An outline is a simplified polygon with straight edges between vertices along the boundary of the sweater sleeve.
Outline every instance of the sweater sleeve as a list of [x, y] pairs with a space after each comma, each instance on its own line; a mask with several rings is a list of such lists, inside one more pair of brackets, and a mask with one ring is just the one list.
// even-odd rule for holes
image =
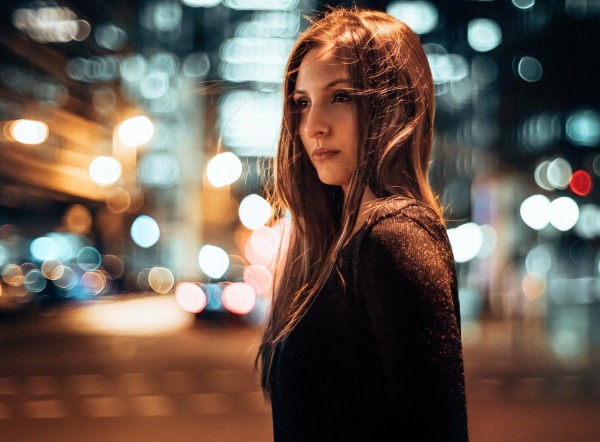
[[398, 420], [413, 428], [404, 428], [424, 436], [419, 440], [452, 441], [467, 441], [465, 388], [455, 265], [446, 231], [428, 210], [419, 206], [412, 206], [375, 220], [363, 238], [356, 269], [358, 294], [363, 301], [378, 349], [383, 373], [398, 414]]

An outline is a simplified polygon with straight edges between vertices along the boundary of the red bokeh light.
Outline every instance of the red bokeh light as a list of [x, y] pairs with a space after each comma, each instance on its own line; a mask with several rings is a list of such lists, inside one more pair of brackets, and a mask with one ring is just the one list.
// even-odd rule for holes
[[243, 315], [251, 312], [255, 306], [256, 300], [256, 295], [252, 286], [248, 284], [240, 282], [236, 282], [227, 285], [224, 289], [222, 295], [222, 305], [228, 310], [233, 313]]
[[200, 286], [191, 282], [182, 282], [177, 285], [175, 292], [175, 298], [180, 307], [189, 312], [194, 313], [199, 313], [204, 309], [208, 301], [208, 298]]
[[573, 193], [580, 196], [587, 196], [590, 192], [592, 188], [592, 179], [591, 175], [587, 172], [583, 170], [576, 170], [572, 175], [570, 181], [570, 188]]

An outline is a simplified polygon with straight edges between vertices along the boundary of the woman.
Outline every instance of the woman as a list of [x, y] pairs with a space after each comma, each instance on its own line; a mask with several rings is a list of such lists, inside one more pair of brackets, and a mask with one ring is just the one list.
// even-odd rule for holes
[[434, 88], [429, 65], [418, 37], [404, 24], [384, 12], [337, 8], [331, 10], [302, 33], [290, 56], [284, 84], [284, 113], [274, 173], [274, 200], [281, 211], [288, 210], [291, 215], [291, 233], [276, 280], [270, 314], [257, 359], [261, 366], [263, 388], [272, 405], [275, 441], [355, 441], [405, 440], [434, 441], [468, 441], [462, 348], [455, 265], [439, 207], [427, 181], [434, 119]]

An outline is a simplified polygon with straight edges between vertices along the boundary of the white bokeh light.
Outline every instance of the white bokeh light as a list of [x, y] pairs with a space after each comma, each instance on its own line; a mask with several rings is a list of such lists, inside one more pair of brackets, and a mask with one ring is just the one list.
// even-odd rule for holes
[[207, 178], [211, 185], [215, 187], [221, 187], [233, 183], [240, 178], [243, 168], [242, 163], [237, 155], [231, 152], [225, 152], [215, 156], [215, 157], [210, 160], [207, 166]]
[[520, 216], [527, 225], [535, 230], [540, 230], [546, 227], [550, 221], [550, 202], [548, 198], [543, 195], [537, 194], [525, 199], [520, 207]]
[[126, 146], [132, 147], [145, 144], [151, 139], [154, 133], [154, 125], [146, 116], [137, 116], [126, 120], [119, 125], [117, 129], [117, 134], [120, 141]]
[[146, 215], [140, 215], [133, 223], [131, 229], [131, 236], [134, 242], [141, 247], [148, 248], [156, 244], [160, 237], [160, 230], [157, 222], [152, 218]]
[[557, 189], [564, 189], [568, 187], [573, 170], [571, 164], [566, 159], [559, 157], [552, 160], [548, 165], [546, 171], [546, 178], [549, 184], [553, 187]]
[[565, 231], [569, 230], [575, 226], [579, 217], [579, 208], [576, 202], [572, 199], [568, 197], [560, 197], [550, 202], [550, 208], [549, 221], [555, 228], [561, 231]]
[[13, 138], [20, 143], [33, 145], [42, 143], [47, 139], [49, 132], [47, 124], [41, 121], [36, 121], [21, 119], [13, 122], [10, 127], [10, 131]]
[[495, 49], [502, 41], [502, 32], [498, 23], [494, 20], [483, 18], [478, 18], [470, 21], [469, 20], [467, 37], [469, 45], [475, 50], [479, 52], [486, 52]]
[[228, 254], [221, 248], [213, 245], [205, 245], [199, 250], [198, 260], [201, 270], [209, 277], [218, 279], [222, 277], [227, 270], [230, 262]]
[[471, 260], [477, 256], [481, 250], [484, 243], [484, 235], [480, 226], [475, 223], [467, 223], [452, 229], [448, 229], [448, 234], [456, 262], [466, 262]]
[[250, 194], [241, 201], [239, 208], [239, 216], [243, 225], [252, 230], [258, 229], [266, 224], [271, 217], [272, 209], [270, 204], [262, 197], [256, 194]]
[[386, 8], [387, 13], [397, 18], [405, 23], [417, 34], [424, 34], [430, 32], [438, 26], [439, 22], [439, 15], [437, 7], [433, 3], [426, 1], [417, 0], [413, 1], [395, 1], [388, 4]]
[[115, 158], [108, 156], [98, 156], [90, 164], [89, 169], [89, 173], [93, 181], [102, 186], [107, 186], [113, 184], [121, 177], [122, 169], [120, 162]]

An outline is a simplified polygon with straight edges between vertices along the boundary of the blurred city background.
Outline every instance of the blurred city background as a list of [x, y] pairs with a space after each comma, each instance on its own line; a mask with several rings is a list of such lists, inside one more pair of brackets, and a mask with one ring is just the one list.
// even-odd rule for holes
[[280, 85], [287, 56], [310, 16], [330, 5], [357, 5], [386, 11], [409, 24], [422, 38], [436, 85], [436, 134], [430, 180], [446, 209], [447, 225], [458, 269], [472, 435], [474, 441], [600, 441], [600, 0], [313, 1], [309, 0], [2, 0], [0, 6], [0, 430], [11, 440], [161, 440], [270, 441], [270, 417], [251, 367], [261, 325], [269, 306], [270, 277], [287, 218], [271, 222], [271, 207], [264, 197], [268, 174], [267, 163], [274, 153], [281, 111]]

